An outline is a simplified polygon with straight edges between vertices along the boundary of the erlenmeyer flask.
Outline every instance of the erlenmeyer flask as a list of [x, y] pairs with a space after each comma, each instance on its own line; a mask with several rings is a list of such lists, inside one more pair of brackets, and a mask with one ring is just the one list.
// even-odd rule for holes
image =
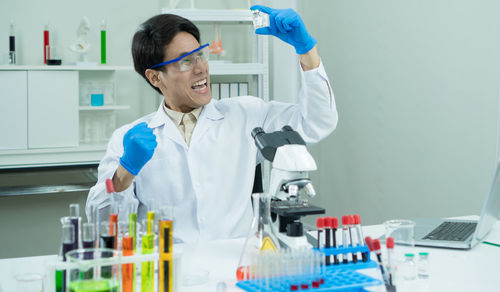
[[279, 250], [280, 246], [278, 241], [277, 234], [270, 217], [270, 196], [260, 193], [252, 193], [253, 208], [254, 212], [250, 231], [245, 242], [236, 273], [237, 279], [238, 281], [249, 279], [256, 273], [253, 263], [255, 263], [258, 256], [264, 252], [273, 252]]

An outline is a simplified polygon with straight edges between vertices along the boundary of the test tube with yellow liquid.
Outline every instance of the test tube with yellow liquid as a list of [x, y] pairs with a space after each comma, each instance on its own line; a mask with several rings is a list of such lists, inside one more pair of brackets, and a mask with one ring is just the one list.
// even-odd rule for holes
[[166, 206], [161, 208], [160, 212], [159, 229], [159, 251], [160, 255], [159, 264], [159, 292], [168, 292], [173, 291], [173, 256], [172, 243], [173, 239], [172, 235], [173, 229], [173, 208], [170, 206]]

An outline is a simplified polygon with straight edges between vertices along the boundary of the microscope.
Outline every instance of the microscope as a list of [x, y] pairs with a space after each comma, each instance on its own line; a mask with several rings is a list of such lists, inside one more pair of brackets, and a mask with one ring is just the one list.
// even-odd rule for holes
[[317, 166], [313, 158], [307, 150], [306, 144], [299, 134], [287, 125], [282, 128], [282, 130], [270, 133], [265, 133], [263, 129], [259, 127], [252, 129], [252, 135], [256, 145], [265, 159], [271, 162], [272, 166], [268, 194], [271, 198], [271, 217], [273, 224], [279, 231], [277, 235], [281, 245], [291, 249], [308, 248], [314, 247], [308, 241], [304, 233], [304, 228], [300, 220], [302, 216], [318, 214], [325, 214], [325, 209], [308, 204], [308, 199], [314, 197], [316, 193], [310, 179], [308, 177], [308, 172], [316, 170]]

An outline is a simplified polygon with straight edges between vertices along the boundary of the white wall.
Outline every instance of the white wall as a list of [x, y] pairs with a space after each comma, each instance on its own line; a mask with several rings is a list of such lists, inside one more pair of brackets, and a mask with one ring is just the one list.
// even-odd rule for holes
[[299, 1], [299, 9], [310, 30], [319, 40], [319, 50], [334, 87], [340, 118], [337, 130], [327, 140], [312, 148], [320, 169], [312, 175], [319, 194], [316, 203], [324, 205], [329, 214], [337, 216], [359, 212], [366, 223], [378, 223], [390, 218], [404, 218], [416, 216], [454, 216], [470, 214], [479, 214], [482, 202], [489, 189], [497, 158], [499, 77], [500, 27], [500, 2], [491, 0], [473, 1], [386, 1]]

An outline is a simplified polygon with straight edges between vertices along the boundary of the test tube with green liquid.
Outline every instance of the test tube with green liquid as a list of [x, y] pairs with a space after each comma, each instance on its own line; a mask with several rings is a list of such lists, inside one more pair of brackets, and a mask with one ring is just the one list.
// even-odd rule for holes
[[[132, 253], [133, 255], [136, 251], [136, 247], [137, 229], [137, 220], [136, 205], [134, 202], [130, 202], [128, 206], [129, 210], [129, 215], [128, 230], [129, 234], [128, 234], [132, 239]], [[135, 291], [136, 283], [135, 274], [133, 278], [132, 276], [132, 283], [133, 291]], [[133, 264], [132, 265], [132, 270], [135, 271], [135, 267], [136, 267], [135, 263]]]
[[137, 227], [137, 218], [136, 207], [134, 202], [130, 202], [128, 207], [129, 209], [129, 234], [133, 239], [133, 248], [134, 254], [136, 251], [136, 247]]
[[[141, 267], [141, 292], [153, 292], [154, 286], [154, 261], [148, 262], [142, 262]], [[154, 234], [147, 234], [142, 236], [142, 254], [149, 254], [153, 253], [154, 247]]]
[[103, 19], [101, 26], [100, 34], [101, 40], [101, 64], [106, 64], [106, 24], [104, 20]]

